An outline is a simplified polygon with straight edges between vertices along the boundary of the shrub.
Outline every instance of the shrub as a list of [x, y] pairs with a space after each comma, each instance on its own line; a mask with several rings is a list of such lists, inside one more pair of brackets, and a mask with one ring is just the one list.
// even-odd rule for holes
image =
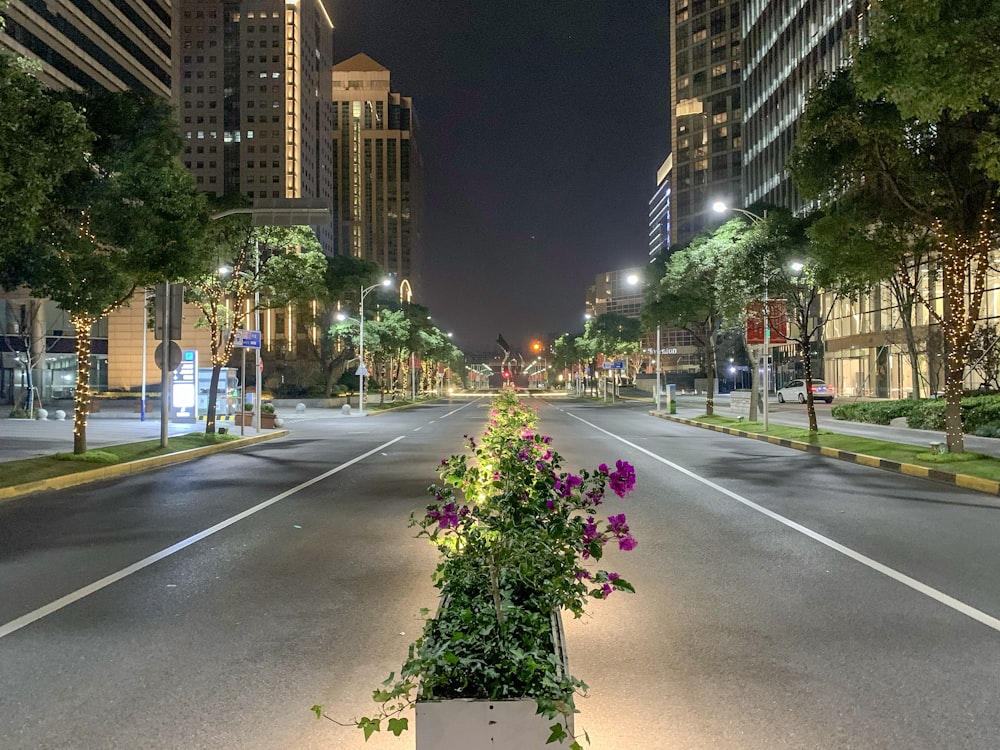
[[1000, 422], [991, 422], [979, 426], [974, 432], [975, 436], [994, 438], [1000, 438]]
[[275, 407], [272, 403], [268, 402], [263, 402], [261, 405], [261, 412], [264, 414], [274, 414], [276, 411]]
[[882, 401], [858, 402], [836, 405], [832, 411], [832, 417], [839, 419], [873, 424], [888, 425], [895, 418], [908, 417], [921, 402], [914, 400], [897, 400], [895, 401]]
[[931, 399], [929, 400], [920, 400], [907, 418], [907, 425], [914, 429], [935, 430], [939, 431], [944, 429], [944, 414], [946, 403], [943, 399]]

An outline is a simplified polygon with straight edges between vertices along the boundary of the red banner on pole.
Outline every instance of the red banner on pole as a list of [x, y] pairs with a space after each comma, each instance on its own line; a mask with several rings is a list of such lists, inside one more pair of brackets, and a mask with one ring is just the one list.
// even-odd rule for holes
[[[769, 341], [771, 345], [787, 344], [788, 324], [786, 299], [772, 299], [767, 302], [770, 330]], [[746, 335], [746, 344], [751, 345], [765, 343], [764, 317], [764, 301], [757, 300], [749, 304], [747, 308]]]

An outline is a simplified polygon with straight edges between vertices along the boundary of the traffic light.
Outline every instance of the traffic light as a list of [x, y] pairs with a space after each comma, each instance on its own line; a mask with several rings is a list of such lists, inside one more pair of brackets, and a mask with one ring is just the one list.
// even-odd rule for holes
[[504, 370], [503, 373], [503, 378], [508, 380], [511, 376], [511, 372], [508, 370]]

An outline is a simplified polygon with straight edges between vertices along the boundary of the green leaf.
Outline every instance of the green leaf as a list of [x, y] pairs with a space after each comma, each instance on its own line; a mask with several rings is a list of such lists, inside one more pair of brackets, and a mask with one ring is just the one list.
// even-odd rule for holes
[[310, 710], [315, 713], [318, 719], [322, 718], [323, 710], [323, 706], [319, 705], [313, 705]]
[[365, 741], [367, 741], [373, 733], [380, 730], [380, 719], [373, 719], [366, 717], [362, 717], [357, 724], [364, 734]]
[[390, 718], [388, 721], [388, 730], [396, 736], [398, 737], [404, 731], [408, 728], [408, 718]]
[[568, 736], [562, 724], [557, 722], [550, 727], [551, 733], [545, 744], [551, 744], [556, 742], [560, 743]]

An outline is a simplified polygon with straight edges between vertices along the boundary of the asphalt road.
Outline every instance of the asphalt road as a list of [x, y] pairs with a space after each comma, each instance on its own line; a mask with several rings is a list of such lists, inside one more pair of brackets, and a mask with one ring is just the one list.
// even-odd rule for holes
[[[294, 423], [289, 437], [123, 480], [36, 495], [0, 504], [0, 748], [13, 749], [211, 748], [216, 749], [413, 748], [413, 736], [375, 738], [366, 745], [359, 731], [315, 719], [308, 708], [318, 702], [344, 720], [370, 710], [369, 693], [399, 664], [419, 627], [418, 611], [437, 601], [429, 579], [435, 555], [406, 528], [410, 511], [422, 507], [439, 459], [462, 448], [462, 436], [483, 430], [485, 400], [433, 404], [363, 419], [316, 418]], [[639, 592], [595, 603], [586, 619], [566, 621], [571, 671], [591, 685], [576, 723], [599, 749], [992, 748], [1000, 746], [997, 687], [1000, 666], [1000, 595], [994, 583], [1000, 560], [997, 508], [981, 494], [648, 417], [648, 404], [620, 407], [539, 401], [542, 427], [570, 471], [624, 458], [637, 466], [638, 488], [630, 498], [607, 503], [607, 513], [626, 512], [640, 546], [630, 554], [610, 552], [603, 562], [632, 581]]]

